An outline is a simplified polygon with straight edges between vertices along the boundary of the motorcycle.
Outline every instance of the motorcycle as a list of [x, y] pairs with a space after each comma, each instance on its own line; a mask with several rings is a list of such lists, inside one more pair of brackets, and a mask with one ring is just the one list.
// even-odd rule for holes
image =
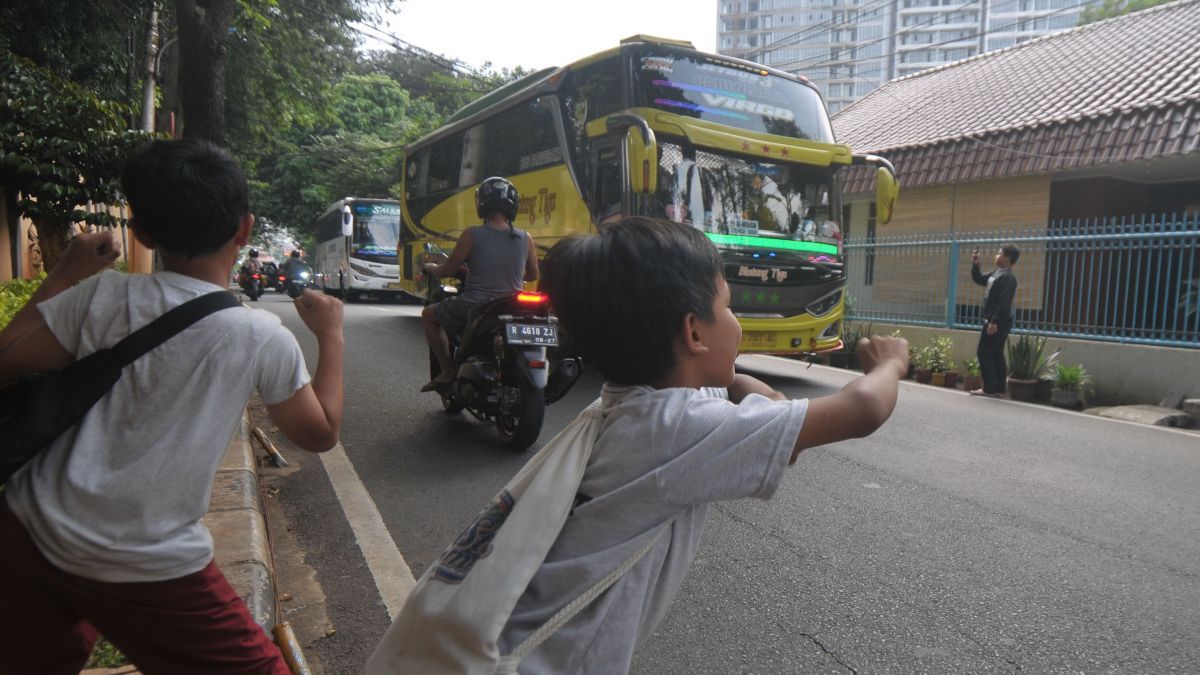
[[263, 275], [258, 272], [250, 272], [244, 269], [241, 274], [240, 285], [243, 291], [251, 301], [257, 301], [264, 291], [263, 280]]
[[296, 298], [303, 294], [304, 288], [316, 288], [311, 267], [306, 263], [300, 263], [294, 267], [289, 275], [280, 275], [279, 278], [282, 284], [282, 289], [289, 297]]
[[[438, 389], [445, 412], [455, 414], [465, 409], [481, 421], [493, 421], [502, 442], [511, 450], [523, 452], [537, 440], [543, 424], [545, 408], [566, 394], [582, 374], [582, 361], [575, 357], [561, 358], [551, 368], [547, 351], [560, 346], [557, 319], [550, 310], [546, 294], [521, 291], [482, 303], [471, 309], [466, 326], [460, 335], [448, 335], [451, 355], [457, 370], [455, 379]], [[458, 288], [431, 277], [427, 302], [434, 303], [458, 293]], [[430, 349], [430, 378], [436, 377], [440, 371], [436, 358]], [[444, 253], [427, 243], [426, 251], [445, 257]]]

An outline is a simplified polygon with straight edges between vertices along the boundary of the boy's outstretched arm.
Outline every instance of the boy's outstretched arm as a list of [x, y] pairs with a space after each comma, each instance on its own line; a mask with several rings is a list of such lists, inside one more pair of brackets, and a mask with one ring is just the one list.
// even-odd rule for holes
[[317, 338], [318, 346], [318, 360], [316, 372], [310, 384], [304, 386], [289, 399], [267, 408], [271, 419], [284, 434], [301, 448], [315, 452], [325, 452], [338, 443], [343, 411], [343, 304], [338, 300], [307, 289], [294, 303], [301, 318]]
[[857, 350], [865, 374], [849, 383], [839, 393], [811, 400], [790, 461], [794, 463], [803, 449], [848, 439], [865, 437], [879, 428], [891, 415], [897, 400], [899, 380], [906, 375], [908, 367], [908, 343], [903, 338], [873, 337], [860, 340]]

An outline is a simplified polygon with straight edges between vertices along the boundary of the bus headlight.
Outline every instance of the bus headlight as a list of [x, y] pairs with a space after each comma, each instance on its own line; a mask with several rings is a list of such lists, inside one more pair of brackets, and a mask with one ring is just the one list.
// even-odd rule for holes
[[805, 311], [813, 316], [818, 317], [827, 314], [835, 308], [840, 302], [842, 293], [842, 289], [837, 289], [816, 300], [805, 307]]

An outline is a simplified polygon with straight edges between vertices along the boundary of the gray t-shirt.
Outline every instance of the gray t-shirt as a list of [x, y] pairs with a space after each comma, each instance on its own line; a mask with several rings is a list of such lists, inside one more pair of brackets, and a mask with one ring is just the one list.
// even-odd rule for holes
[[[268, 406], [287, 400], [310, 380], [295, 338], [270, 311], [232, 308], [209, 315], [135, 361], [75, 427], [65, 433], [10, 478], [4, 497], [45, 558], [61, 569], [82, 577], [107, 582], [144, 582], [174, 579], [201, 570], [213, 558], [212, 538], [200, 520], [207, 511], [213, 478], [251, 394], [256, 388]], [[221, 288], [194, 278], [170, 272], [148, 275], [126, 275], [108, 270], [37, 305], [57, 342], [79, 358], [108, 347], [178, 304]]]
[[672, 602], [698, 549], [709, 502], [747, 497], [770, 498], [780, 483], [807, 411], [808, 400], [775, 401], [753, 394], [736, 405], [726, 400], [724, 390], [604, 386], [602, 398], [624, 397], [609, 412], [581, 482], [577, 504], [549, 554], [517, 604], [501, 636], [501, 653], [508, 653], [558, 611], [644, 546], [665, 522], [675, 521], [651, 550], [615, 584], [522, 661], [521, 673], [616, 673], [628, 671], [635, 649], [655, 628]]
[[518, 228], [499, 230], [486, 225], [471, 227], [472, 245], [466, 261], [470, 270], [461, 296], [465, 302], [473, 304], [484, 302], [500, 296], [518, 292], [522, 289], [528, 254], [528, 233]]

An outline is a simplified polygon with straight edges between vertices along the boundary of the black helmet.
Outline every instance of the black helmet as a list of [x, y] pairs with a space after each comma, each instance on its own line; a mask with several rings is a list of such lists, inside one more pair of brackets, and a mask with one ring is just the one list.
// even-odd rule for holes
[[260, 255], [259, 254], [258, 250], [254, 248], [251, 248], [248, 253], [249, 257], [252, 258], [256, 258]]
[[476, 191], [476, 197], [477, 215], [482, 219], [495, 210], [503, 213], [510, 222], [516, 217], [519, 196], [515, 186], [509, 181], [502, 177], [489, 177], [480, 184]]
[[299, 250], [294, 248], [291, 252], [290, 257], [298, 259], [301, 255]]

